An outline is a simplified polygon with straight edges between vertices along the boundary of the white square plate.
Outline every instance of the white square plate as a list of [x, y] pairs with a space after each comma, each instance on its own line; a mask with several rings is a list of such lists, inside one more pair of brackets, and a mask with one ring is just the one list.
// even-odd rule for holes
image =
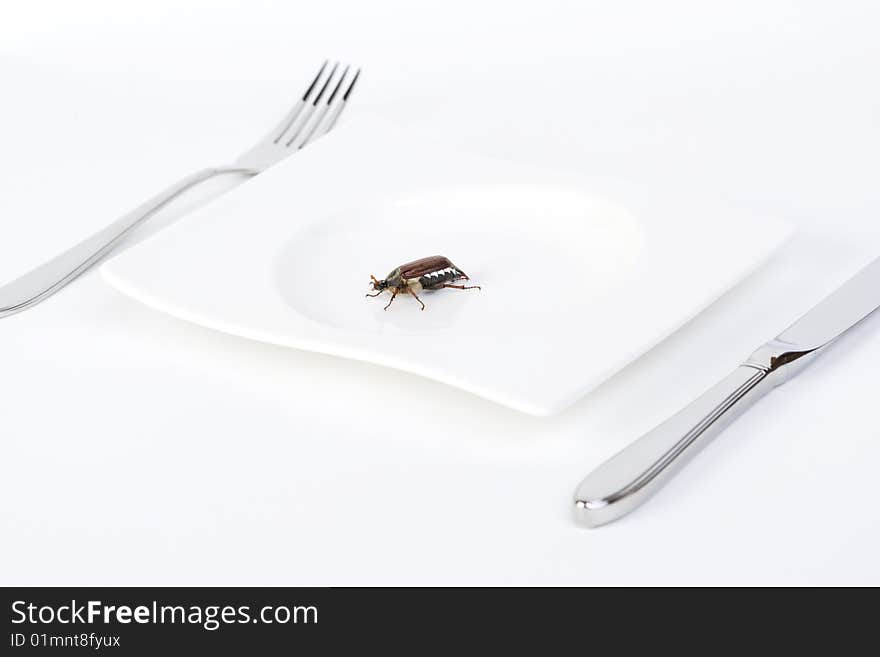
[[[555, 173], [453, 151], [373, 119], [349, 120], [326, 137], [173, 226], [103, 264], [106, 280], [128, 295], [179, 318], [247, 338], [372, 362], [433, 378], [527, 413], [545, 415], [560, 411], [670, 334], [764, 261], [789, 236], [790, 226], [777, 220], [744, 216], [690, 196], [613, 181]], [[411, 296], [399, 296], [386, 312], [388, 297], [366, 298], [371, 273], [380, 278], [404, 262], [435, 254], [449, 256], [482, 290], [424, 292], [425, 312]]]

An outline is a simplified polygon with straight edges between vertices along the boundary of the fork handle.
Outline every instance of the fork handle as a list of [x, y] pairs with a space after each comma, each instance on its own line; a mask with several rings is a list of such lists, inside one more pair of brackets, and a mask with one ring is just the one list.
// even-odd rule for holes
[[200, 170], [180, 180], [95, 234], [36, 268], [0, 288], [0, 318], [16, 313], [34, 305], [49, 297], [100, 261], [132, 230], [185, 191], [215, 176], [228, 173], [240, 173], [254, 175], [255, 171], [238, 167], [217, 167]]
[[575, 512], [580, 523], [589, 527], [597, 527], [617, 519], [630, 512], [649, 498], [702, 447], [709, 442], [752, 404], [781, 382], [774, 372], [743, 364], [732, 373], [680, 412], [645, 435], [602, 464], [582, 481], [575, 494]]

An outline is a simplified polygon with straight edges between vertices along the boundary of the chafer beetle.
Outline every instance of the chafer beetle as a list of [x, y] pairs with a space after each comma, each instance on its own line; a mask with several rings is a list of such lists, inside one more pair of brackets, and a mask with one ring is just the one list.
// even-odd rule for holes
[[392, 292], [391, 299], [384, 309], [389, 307], [399, 293], [409, 293], [421, 304], [421, 310], [425, 310], [425, 305], [416, 293], [422, 290], [438, 290], [443, 288], [468, 289], [481, 289], [480, 286], [453, 285], [452, 282], [458, 280], [470, 280], [467, 275], [447, 258], [443, 256], [430, 256], [396, 267], [384, 280], [378, 280], [371, 274], [372, 287], [376, 294], [367, 294], [366, 297], [376, 297], [386, 290]]

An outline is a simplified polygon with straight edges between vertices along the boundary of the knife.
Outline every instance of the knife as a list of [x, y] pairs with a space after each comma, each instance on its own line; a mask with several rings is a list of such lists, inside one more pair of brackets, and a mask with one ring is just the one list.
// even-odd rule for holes
[[575, 513], [579, 522], [589, 527], [597, 527], [613, 521], [632, 511], [650, 497], [704, 446], [760, 398], [801, 371], [832, 343], [880, 307], [880, 257], [863, 269], [778, 336], [758, 349], [730, 375], [678, 413], [603, 463], [584, 479], [575, 492]]

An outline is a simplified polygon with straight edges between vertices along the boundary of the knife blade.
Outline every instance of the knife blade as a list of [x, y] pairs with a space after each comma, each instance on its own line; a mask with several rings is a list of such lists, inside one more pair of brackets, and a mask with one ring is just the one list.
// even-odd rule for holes
[[864, 268], [779, 335], [777, 340], [806, 348], [820, 346], [835, 339], [869, 315], [880, 306], [880, 257]]
[[582, 481], [575, 493], [575, 514], [580, 523], [589, 527], [597, 527], [616, 520], [639, 506], [658, 490], [693, 456], [756, 401], [801, 371], [831, 344], [870, 315], [880, 307], [880, 257], [864, 268], [776, 337], [760, 347], [732, 373], [677, 414], [640, 438], [599, 466]]

